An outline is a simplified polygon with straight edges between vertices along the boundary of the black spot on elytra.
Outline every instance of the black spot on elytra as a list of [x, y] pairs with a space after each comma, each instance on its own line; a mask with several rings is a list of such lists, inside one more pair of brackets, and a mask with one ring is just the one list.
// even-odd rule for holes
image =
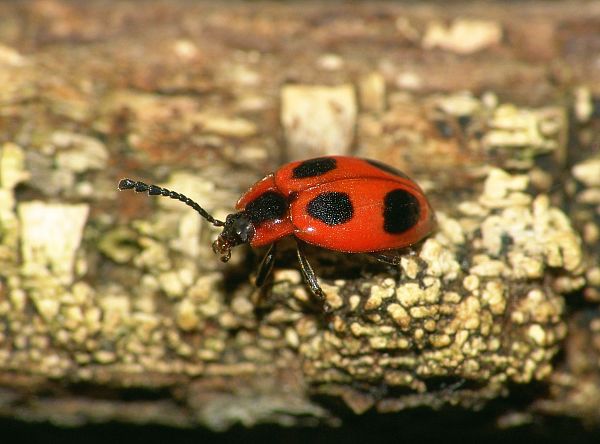
[[410, 180], [410, 179], [407, 175], [400, 171], [390, 166], [378, 161], [369, 159], [364, 159], [366, 162], [375, 167], [381, 170], [390, 174]]
[[322, 175], [336, 168], [337, 163], [335, 158], [328, 157], [324, 157], [322, 158], [317, 158], [304, 161], [293, 169], [292, 173], [292, 177], [297, 179], [314, 177]]
[[348, 194], [341, 192], [327, 192], [318, 195], [309, 202], [307, 206], [307, 212], [310, 216], [323, 222], [328, 225], [332, 226], [348, 222], [353, 216], [354, 210]]
[[287, 202], [283, 195], [272, 191], [269, 191], [264, 193], [246, 205], [245, 210], [246, 215], [248, 216], [252, 223], [259, 224], [266, 221], [273, 220], [282, 219], [285, 215], [287, 211]]
[[418, 200], [410, 193], [402, 189], [398, 189], [387, 193], [384, 199], [384, 230], [389, 233], [394, 234], [403, 232], [414, 226], [419, 221], [420, 208]]

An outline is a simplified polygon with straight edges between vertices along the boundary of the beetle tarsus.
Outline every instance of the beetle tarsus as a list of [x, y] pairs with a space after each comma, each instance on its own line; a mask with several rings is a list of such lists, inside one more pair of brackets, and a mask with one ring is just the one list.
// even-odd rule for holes
[[396, 266], [400, 265], [402, 257], [397, 251], [384, 251], [380, 252], [373, 252], [369, 254], [377, 260], [381, 262], [389, 265]]

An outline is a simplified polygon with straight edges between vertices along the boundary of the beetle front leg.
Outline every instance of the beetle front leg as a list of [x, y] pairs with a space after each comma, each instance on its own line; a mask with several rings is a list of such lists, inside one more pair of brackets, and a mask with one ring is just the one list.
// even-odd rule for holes
[[271, 273], [273, 268], [276, 249], [275, 247], [276, 243], [272, 243], [267, 252], [262, 260], [257, 273], [255, 281], [255, 286], [259, 288], [263, 286], [266, 280]]
[[300, 242], [297, 242], [297, 254], [304, 280], [309, 287], [311, 291], [319, 300], [325, 313], [331, 312], [331, 307], [326, 300], [326, 297], [318, 282], [317, 278], [312, 267], [306, 258], [303, 246]]

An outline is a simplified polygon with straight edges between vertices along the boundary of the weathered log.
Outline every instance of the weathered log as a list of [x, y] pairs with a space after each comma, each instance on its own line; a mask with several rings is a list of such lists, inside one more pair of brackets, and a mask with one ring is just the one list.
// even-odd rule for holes
[[[168, 2], [80, 2], [0, 3], [0, 416], [72, 425], [113, 420], [225, 429], [236, 423], [338, 424], [343, 410], [327, 401], [335, 400], [355, 414], [458, 405], [469, 411], [533, 386], [544, 388], [498, 414], [500, 425], [518, 424], [551, 414], [598, 424], [600, 408], [600, 176], [597, 48], [600, 41], [600, 2], [451, 4], [447, 5], [360, 4], [330, 5], [309, 4]], [[251, 283], [258, 256], [240, 247], [227, 266], [218, 262], [209, 246], [217, 232], [183, 204], [116, 191], [116, 184], [122, 176], [157, 182], [191, 197], [220, 218], [228, 213], [243, 190], [286, 160], [330, 153], [352, 154], [381, 160], [410, 174], [428, 191], [438, 215], [439, 229], [394, 269], [362, 256], [309, 250], [334, 312], [330, 318], [314, 308], [290, 250], [283, 243], [272, 281], [260, 292]]]

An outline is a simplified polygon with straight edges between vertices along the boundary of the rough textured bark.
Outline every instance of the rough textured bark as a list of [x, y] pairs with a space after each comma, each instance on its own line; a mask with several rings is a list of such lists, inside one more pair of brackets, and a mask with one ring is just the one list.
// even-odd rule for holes
[[[355, 414], [454, 405], [473, 410], [507, 395], [507, 408], [498, 413], [498, 424], [505, 427], [556, 414], [596, 425], [600, 418], [600, 229], [599, 86], [600, 2], [403, 4], [316, 4], [158, 2], [40, 2], [0, 3], [0, 415], [72, 425], [113, 420], [225, 429], [236, 423], [339, 424], [346, 408]], [[439, 229], [394, 269], [362, 256], [336, 254], [314, 248], [309, 252], [334, 313], [330, 318], [315, 310], [289, 247], [282, 243], [272, 279], [260, 293], [251, 283], [258, 256], [239, 247], [228, 265], [219, 264], [209, 247], [216, 232], [183, 204], [115, 191], [119, 178], [133, 176], [184, 193], [222, 219], [244, 189], [286, 160], [331, 153], [352, 154], [381, 160], [412, 175], [428, 193], [438, 213]]]

